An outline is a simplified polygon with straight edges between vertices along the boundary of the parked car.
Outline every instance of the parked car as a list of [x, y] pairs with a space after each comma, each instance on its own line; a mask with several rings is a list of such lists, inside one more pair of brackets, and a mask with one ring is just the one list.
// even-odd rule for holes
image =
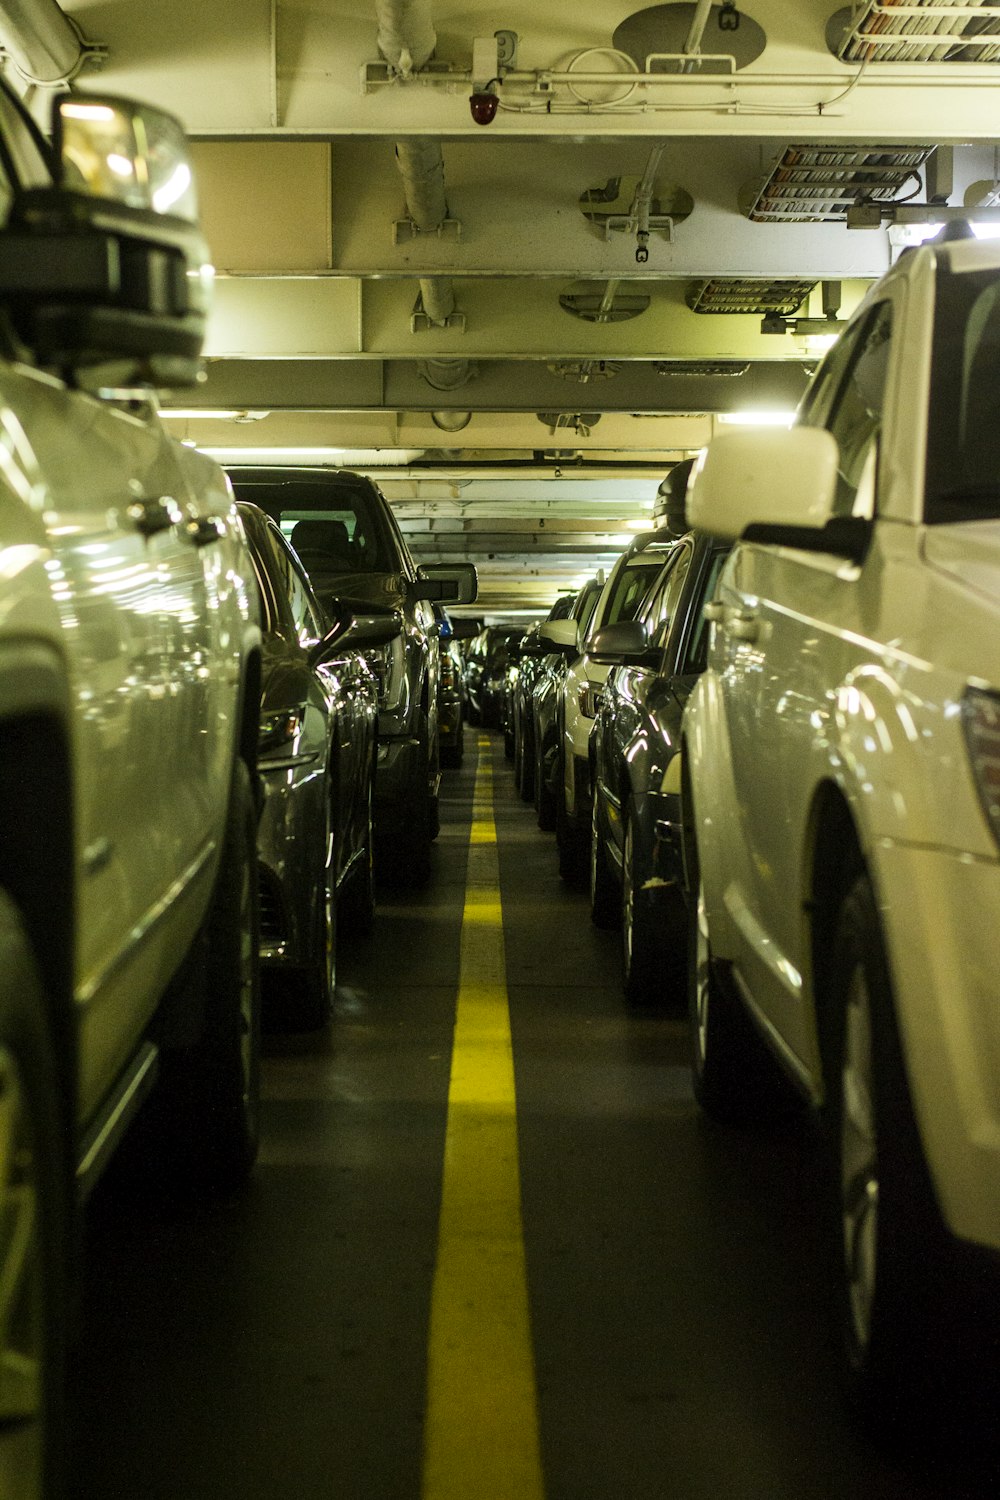
[[578, 591], [569, 614], [563, 619], [545, 621], [540, 628], [540, 641], [549, 647], [549, 654], [544, 658], [532, 691], [531, 708], [531, 735], [534, 748], [534, 805], [542, 831], [554, 831], [556, 824], [556, 806], [559, 781], [559, 695], [569, 667], [578, 657], [605, 580], [603, 576], [588, 580]]
[[531, 706], [534, 687], [548, 657], [553, 651], [552, 643], [541, 640], [541, 626], [548, 621], [565, 618], [573, 607], [575, 595], [567, 592], [557, 598], [544, 621], [537, 622], [524, 633], [518, 652], [518, 675], [513, 687], [511, 709], [514, 745], [513, 752], [513, 774], [516, 787], [523, 801], [531, 802], [534, 794], [534, 744]]
[[674, 533], [663, 530], [642, 532], [618, 558], [597, 601], [584, 644], [583, 653], [570, 663], [559, 689], [557, 710], [558, 752], [555, 823], [560, 875], [570, 883], [581, 878], [588, 870], [592, 814], [590, 748], [591, 733], [609, 666], [597, 663], [590, 653], [590, 642], [595, 632], [607, 625], [633, 618], [661, 569], [665, 555], [675, 542]]
[[1000, 498], [995, 423], [1000, 355], [1000, 252], [970, 240], [914, 248], [872, 287], [811, 382], [792, 430], [729, 433], [712, 442], [692, 478], [688, 510], [694, 524], [736, 542], [714, 596], [708, 666], [689, 699], [683, 733], [685, 863], [691, 895], [691, 1007], [695, 1087], [704, 1108], [720, 1118], [759, 1118], [789, 1084], [821, 1111], [829, 1150], [830, 1242], [837, 1262], [843, 1365], [851, 1392], [870, 1411], [910, 1410], [912, 1396], [939, 1399], [995, 1335], [1000, 1241], [1000, 1008], [997, 1003], [996, 934], [1000, 917]]
[[442, 767], [459, 768], [463, 762], [465, 705], [464, 662], [451, 619], [443, 605], [434, 603], [433, 610], [438, 623], [439, 635], [440, 668], [438, 682], [438, 715], [440, 762]]
[[490, 728], [499, 728], [504, 681], [512, 645], [522, 637], [524, 631], [519, 627], [493, 625], [485, 627], [475, 640], [467, 658], [466, 681], [470, 723]]
[[266, 967], [298, 979], [297, 989], [280, 996], [295, 1022], [317, 1028], [330, 1014], [335, 984], [338, 919], [354, 931], [369, 933], [374, 923], [373, 798], [377, 741], [378, 682], [360, 648], [379, 646], [402, 632], [399, 612], [359, 617], [344, 608], [329, 616], [316, 597], [301, 564], [275, 523], [253, 504], [237, 505], [249, 547], [259, 599], [263, 639], [258, 765], [264, 797], [258, 832], [261, 898], [260, 955]]
[[634, 618], [610, 623], [590, 635], [590, 659], [609, 673], [598, 705], [589, 747], [593, 792], [590, 867], [591, 916], [596, 925], [621, 929], [623, 989], [628, 1003], [641, 1004], [686, 997], [687, 923], [682, 883], [679, 767], [677, 763], [683, 707], [705, 663], [707, 629], [702, 607], [711, 594], [729, 546], [704, 535], [690, 533], [659, 552], [658, 575]]
[[0, 508], [0, 654], [2, 658], [0, 949], [0, 1250], [1, 1492], [31, 1500], [60, 1494], [66, 1340], [79, 1265], [79, 1208], [110, 1159], [141, 1118], [146, 1180], [229, 1190], [246, 1180], [257, 1150], [259, 1006], [254, 795], [260, 643], [240, 525], [220, 468], [166, 436], [151, 388], [195, 383], [207, 308], [206, 249], [198, 226], [193, 186], [182, 186], [162, 211], [162, 185], [191, 184], [189, 154], [180, 124], [160, 110], [94, 93], [54, 95], [51, 146], [0, 79], [0, 295], [5, 331], [0, 361], [3, 502]]
[[383, 648], [377, 670], [380, 680], [378, 760], [375, 789], [377, 871], [393, 882], [421, 884], [429, 875], [431, 843], [438, 831], [437, 803], [440, 773], [438, 709], [439, 635], [430, 600], [454, 596], [467, 603], [476, 593], [475, 569], [467, 564], [427, 564], [417, 571], [383, 493], [369, 478], [346, 471], [319, 468], [242, 466], [228, 470], [238, 500], [258, 505], [280, 526], [299, 556], [322, 603], [335, 599], [366, 613], [379, 608], [401, 612], [404, 632]]

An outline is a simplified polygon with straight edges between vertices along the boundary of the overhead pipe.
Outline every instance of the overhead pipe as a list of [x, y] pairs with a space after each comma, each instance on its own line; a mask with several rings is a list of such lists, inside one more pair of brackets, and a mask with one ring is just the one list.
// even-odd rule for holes
[[695, 13], [692, 19], [688, 34], [682, 48], [684, 54], [695, 56], [700, 53], [702, 40], [711, 12], [713, 0], [697, 0], [695, 7]]
[[[422, 138], [407, 138], [396, 142], [395, 159], [402, 179], [408, 216], [419, 232], [435, 232], [441, 228], [447, 217], [443, 156], [439, 141]], [[433, 53], [437, 39], [432, 20], [430, 0], [376, 0], [379, 51], [404, 79], [425, 64]], [[454, 287], [450, 277], [427, 277], [419, 280], [422, 310], [435, 326], [446, 326], [455, 309]]]
[[86, 49], [78, 28], [63, 12], [56, 0], [4, 0], [0, 13], [0, 44], [7, 52], [18, 70], [28, 82], [45, 86], [66, 83], [75, 76], [84, 61]]

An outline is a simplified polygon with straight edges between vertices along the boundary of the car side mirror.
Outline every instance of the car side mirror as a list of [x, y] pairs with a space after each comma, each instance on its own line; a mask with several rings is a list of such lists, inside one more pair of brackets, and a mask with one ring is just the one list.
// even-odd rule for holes
[[403, 629], [402, 615], [397, 609], [366, 613], [350, 614], [340, 619], [323, 638], [310, 649], [307, 659], [311, 668], [321, 664], [340, 651], [384, 645], [401, 634]]
[[555, 651], [570, 657], [574, 657], [579, 654], [579, 629], [578, 622], [571, 618], [545, 621], [540, 627], [539, 636], [547, 655]]
[[432, 602], [466, 604], [474, 602], [478, 592], [478, 575], [474, 564], [454, 563], [429, 563], [419, 565], [417, 582], [408, 585], [408, 592], [413, 599]]
[[650, 645], [646, 627], [638, 620], [616, 622], [597, 631], [588, 643], [587, 655], [590, 660], [601, 665], [624, 665], [649, 667], [658, 665], [662, 654], [659, 649]]

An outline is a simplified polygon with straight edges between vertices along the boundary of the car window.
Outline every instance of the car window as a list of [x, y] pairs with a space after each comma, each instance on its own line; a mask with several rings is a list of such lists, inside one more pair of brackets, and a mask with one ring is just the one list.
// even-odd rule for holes
[[646, 628], [650, 646], [661, 648], [665, 646], [671, 622], [674, 616], [690, 563], [692, 554], [691, 546], [682, 546], [672, 555], [661, 580], [655, 587], [638, 616]]
[[837, 440], [839, 451], [838, 478], [834, 509], [836, 515], [873, 514], [875, 457], [882, 424], [892, 334], [892, 307], [887, 300], [873, 309], [854, 344], [852, 355], [825, 425]]
[[622, 568], [609, 603], [604, 623], [609, 624], [633, 619], [645, 599], [647, 593], [663, 566], [663, 554], [654, 554], [628, 563]]
[[715, 552], [709, 562], [703, 584], [694, 603], [695, 616], [686, 652], [680, 668], [681, 672], [687, 674], [702, 673], [707, 665], [707, 647], [709, 635], [709, 625], [704, 613], [704, 604], [713, 599], [719, 575], [728, 554], [728, 549]]
[[261, 507], [280, 527], [283, 536], [290, 541], [309, 577], [321, 582], [324, 575], [334, 576], [346, 573], [409, 572], [399, 548], [394, 522], [381, 494], [354, 480], [349, 482], [334, 475], [314, 474], [307, 478], [234, 468], [230, 472], [237, 500], [251, 502]]
[[995, 431], [996, 392], [1000, 370], [1000, 279], [994, 267], [960, 274], [941, 272], [938, 277], [929, 409], [925, 517], [930, 522], [952, 522], [1000, 517], [1000, 472]]
[[268, 527], [268, 536], [271, 552], [270, 562], [272, 574], [279, 580], [286, 600], [295, 637], [304, 646], [313, 643], [323, 635], [323, 629], [293, 555], [284, 539], [276, 529]]

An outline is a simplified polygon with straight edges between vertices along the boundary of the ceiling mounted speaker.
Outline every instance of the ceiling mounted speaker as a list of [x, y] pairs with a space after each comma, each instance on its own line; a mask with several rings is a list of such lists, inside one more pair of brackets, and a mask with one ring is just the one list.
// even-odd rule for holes
[[[683, 54], [690, 51], [695, 16], [698, 8], [694, 3], [672, 3], [653, 6], [635, 13], [620, 24], [613, 33], [613, 47], [632, 57], [640, 69], [645, 68], [647, 58], [652, 54]], [[697, 53], [704, 55], [721, 54], [733, 57], [737, 69], [744, 68], [761, 56], [766, 46], [766, 36], [762, 28], [746, 14], [729, 3], [710, 7], [707, 21], [689, 61], [666, 57], [658, 58], [649, 64], [652, 73], [694, 71], [693, 60]], [[721, 61], [699, 63], [699, 70], [708, 73], [729, 72], [728, 65]]]

